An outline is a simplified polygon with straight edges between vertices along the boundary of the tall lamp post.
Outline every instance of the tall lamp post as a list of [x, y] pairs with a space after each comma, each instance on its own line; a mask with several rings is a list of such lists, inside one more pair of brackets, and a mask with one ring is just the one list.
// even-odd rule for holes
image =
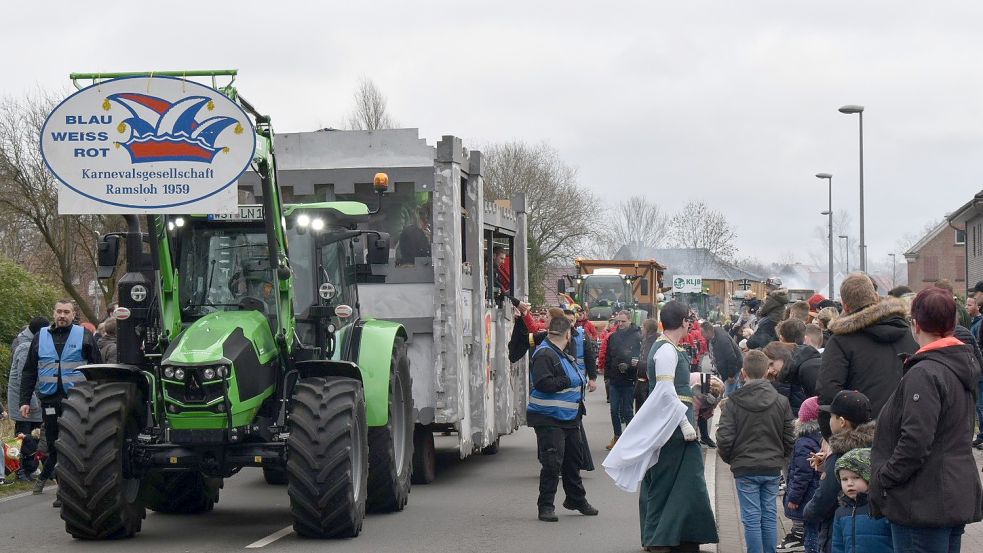
[[829, 289], [829, 296], [831, 300], [834, 299], [833, 268], [833, 247], [832, 224], [832, 212], [831, 189], [832, 174], [828, 173], [817, 173], [815, 176], [820, 179], [825, 179], [828, 181], [829, 197], [828, 211], [821, 213], [828, 216], [828, 246], [829, 250], [828, 265]]
[[867, 269], [866, 262], [866, 257], [864, 225], [864, 178], [863, 155], [863, 115], [864, 107], [857, 105], [846, 105], [839, 108], [839, 112], [846, 114], [859, 114], [859, 180], [860, 202], [859, 216], [860, 222], [860, 270], [865, 273]]
[[890, 253], [888, 254], [892, 259], [893, 264], [892, 267], [892, 287], [897, 287], [896, 278], [896, 253]]
[[838, 238], [844, 240], [845, 244], [844, 243], [845, 259], [846, 268], [846, 272], [848, 275], [850, 270], [849, 259], [849, 250], [848, 235], [838, 235]]

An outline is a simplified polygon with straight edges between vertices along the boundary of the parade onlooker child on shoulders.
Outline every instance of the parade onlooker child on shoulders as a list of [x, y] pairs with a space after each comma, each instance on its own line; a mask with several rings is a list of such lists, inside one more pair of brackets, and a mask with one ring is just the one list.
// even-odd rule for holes
[[867, 494], [871, 473], [871, 448], [858, 448], [848, 452], [836, 461], [836, 471], [841, 487], [840, 505], [835, 514], [833, 526], [832, 553], [893, 553], [891, 523], [885, 518], [875, 519], [871, 517]]
[[829, 454], [817, 453], [811, 459], [812, 466], [822, 472], [822, 480], [818, 489], [803, 511], [803, 519], [808, 524], [819, 525], [819, 537], [820, 551], [827, 553], [831, 551], [833, 517], [836, 511], [841, 488], [836, 473], [836, 463], [838, 459], [853, 449], [868, 448], [872, 445], [875, 424], [872, 420], [870, 401], [863, 393], [850, 390], [843, 390], [838, 392], [829, 406], [820, 405], [820, 410], [831, 413], [830, 426], [833, 433], [829, 440]]
[[818, 397], [814, 396], [805, 400], [800, 407], [796, 428], [796, 439], [788, 469], [788, 483], [785, 493], [783, 503], [786, 516], [793, 522], [793, 527], [778, 548], [779, 552], [804, 551], [808, 553], [819, 553], [819, 525], [803, 523], [803, 511], [805, 506], [813, 496], [820, 485], [821, 479], [820, 475], [810, 464], [811, 457], [820, 451], [822, 438], [818, 422]]
[[787, 398], [779, 394], [765, 378], [770, 362], [761, 351], [753, 350], [746, 355], [742, 370], [746, 383], [724, 402], [717, 432], [718, 456], [730, 466], [735, 478], [748, 553], [773, 552], [778, 541], [777, 518], [777, 498], [781, 471], [794, 445], [794, 419]]

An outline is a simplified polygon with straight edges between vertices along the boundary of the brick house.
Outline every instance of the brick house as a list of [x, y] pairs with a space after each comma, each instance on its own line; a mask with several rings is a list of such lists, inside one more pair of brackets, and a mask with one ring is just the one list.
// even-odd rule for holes
[[965, 285], [967, 289], [973, 286], [976, 282], [983, 281], [983, 190], [974, 196], [971, 200], [947, 216], [947, 223], [954, 227], [964, 231], [962, 248], [965, 266]]
[[940, 279], [947, 279], [953, 283], [953, 288], [958, 291], [966, 287], [966, 263], [965, 234], [963, 230], [951, 227], [948, 220], [943, 220], [908, 250], [904, 254], [907, 264], [907, 285], [916, 293]]

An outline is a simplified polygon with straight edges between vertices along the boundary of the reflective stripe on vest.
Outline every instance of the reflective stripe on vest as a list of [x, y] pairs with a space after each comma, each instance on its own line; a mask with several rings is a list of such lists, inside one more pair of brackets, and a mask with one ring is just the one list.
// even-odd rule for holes
[[[542, 392], [531, 385], [527, 412], [544, 415], [560, 420], [574, 420], [579, 413], [580, 405], [583, 398], [584, 390], [587, 380], [583, 370], [572, 363], [567, 356], [557, 354], [567, 376], [571, 382], [571, 387], [552, 393]], [[542, 350], [551, 348], [547, 339], [536, 348], [533, 354], [533, 360]]]
[[574, 331], [573, 337], [576, 348], [576, 357], [577, 363], [580, 369], [585, 369], [585, 332], [582, 326]]
[[58, 380], [60, 374], [62, 385], [62, 390], [66, 392], [78, 383], [86, 380], [83, 374], [77, 369], [87, 363], [82, 356], [84, 329], [80, 326], [73, 324], [60, 356], [58, 353], [48, 327], [39, 330], [38, 357], [38, 393], [42, 396], [49, 396], [58, 393]]

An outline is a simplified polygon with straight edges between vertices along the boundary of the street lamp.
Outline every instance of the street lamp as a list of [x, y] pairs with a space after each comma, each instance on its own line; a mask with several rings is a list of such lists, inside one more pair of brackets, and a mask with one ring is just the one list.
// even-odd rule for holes
[[832, 212], [831, 189], [832, 174], [828, 173], [817, 173], [815, 176], [820, 179], [825, 179], [828, 181], [829, 199], [828, 210], [822, 214], [828, 215], [828, 247], [829, 251], [828, 266], [829, 288], [829, 298], [834, 300], [833, 253], [832, 226]]
[[860, 270], [866, 273], [866, 260], [864, 224], [864, 185], [863, 148], [863, 115], [864, 107], [857, 105], [846, 105], [839, 108], [839, 112], [846, 114], [859, 114], [859, 179], [860, 201], [860, 246], [859, 244], [861, 258], [860, 265]]
[[849, 274], [850, 269], [849, 268], [849, 250], [848, 241], [849, 237], [846, 235], [838, 235], [839, 239], [845, 240], [844, 248], [845, 254], [846, 273]]
[[893, 264], [892, 269], [892, 287], [897, 287], [896, 278], [896, 253], [890, 253], [888, 254], [892, 259]]

